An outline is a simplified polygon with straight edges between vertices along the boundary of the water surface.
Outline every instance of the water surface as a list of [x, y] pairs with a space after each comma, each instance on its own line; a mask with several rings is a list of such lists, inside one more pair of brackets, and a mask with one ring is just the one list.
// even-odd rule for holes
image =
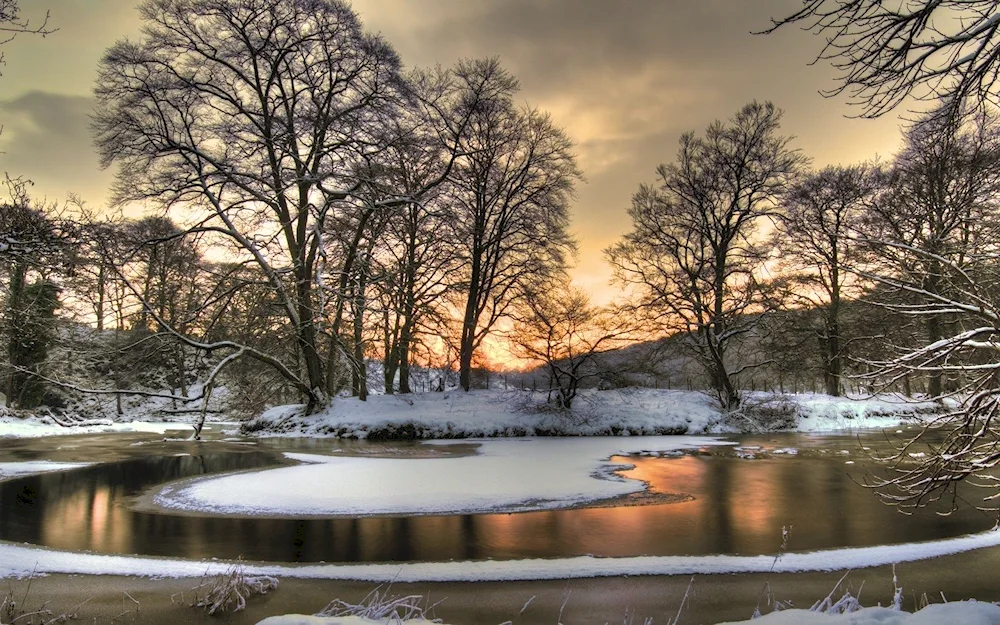
[[[532, 557], [739, 554], [770, 554], [779, 549], [783, 526], [792, 526], [788, 548], [795, 551], [929, 540], [989, 529], [996, 518], [967, 507], [948, 517], [926, 511], [907, 517], [884, 505], [858, 483], [874, 465], [860, 450], [858, 440], [849, 436], [794, 435], [739, 438], [743, 449], [708, 448], [678, 457], [617, 457], [637, 466], [624, 475], [648, 482], [653, 492], [691, 495], [688, 501], [655, 505], [631, 505], [523, 513], [317, 519], [228, 518], [140, 511], [130, 505], [136, 496], [167, 481], [201, 475], [274, 466], [282, 462], [280, 451], [333, 451], [373, 455], [422, 453], [418, 444], [379, 445], [356, 442], [272, 439], [250, 447], [231, 444], [155, 443], [149, 438], [121, 436], [115, 448], [107, 437], [94, 437], [98, 457], [109, 461], [83, 469], [0, 481], [0, 539], [74, 550], [197, 558], [243, 558], [269, 561], [336, 562], [439, 561], [454, 559], [504, 559]], [[3, 460], [50, 458], [54, 455], [29, 445], [8, 449]], [[61, 443], [57, 460], [86, 458], [87, 439]], [[875, 451], [887, 446], [881, 435], [867, 435], [861, 441]], [[151, 443], [129, 448], [127, 441]], [[798, 454], [775, 453], [794, 448]]]

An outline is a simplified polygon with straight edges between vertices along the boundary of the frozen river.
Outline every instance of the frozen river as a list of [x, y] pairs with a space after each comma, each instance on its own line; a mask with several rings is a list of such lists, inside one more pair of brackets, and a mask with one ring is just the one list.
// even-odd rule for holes
[[[787, 549], [797, 551], [924, 541], [982, 531], [993, 526], [997, 517], [965, 507], [949, 517], [923, 511], [907, 517], [877, 501], [872, 492], [859, 485], [868, 470], [880, 469], [859, 447], [857, 436], [788, 434], [729, 438], [730, 445], [703, 445], [660, 454], [613, 456], [631, 492], [570, 508], [508, 513], [451, 514], [440, 511], [422, 514], [231, 516], [154, 508], [148, 501], [167, 484], [196, 477], [293, 465], [285, 454], [316, 454], [388, 462], [430, 463], [477, 453], [472, 444], [367, 443], [354, 441], [283, 439], [256, 441], [161, 442], [150, 436], [112, 434], [22, 441], [5, 446], [0, 462], [56, 461], [93, 462], [97, 464], [54, 473], [10, 478], [0, 483], [0, 539], [69, 550], [193, 558], [229, 558], [281, 562], [395, 562], [643, 555], [774, 554], [780, 547], [783, 526], [792, 528]], [[565, 479], [543, 459], [526, 452], [533, 441], [503, 441], [505, 452], [518, 457], [519, 444], [534, 464], [537, 481]], [[600, 444], [592, 440], [562, 439], [551, 454], [573, 454]], [[862, 435], [860, 441], [874, 453], [888, 448], [883, 434]], [[612, 480], [616, 477], [602, 471], [585, 479]], [[325, 483], [317, 482], [311, 487], [322, 493]]]

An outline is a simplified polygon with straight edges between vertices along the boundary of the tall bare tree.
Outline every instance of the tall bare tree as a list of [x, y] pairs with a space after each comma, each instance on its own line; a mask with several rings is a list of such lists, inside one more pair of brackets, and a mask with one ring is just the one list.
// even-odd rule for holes
[[169, 210], [187, 211], [194, 229], [211, 233], [254, 262], [270, 285], [290, 324], [306, 373], [297, 376], [298, 367], [250, 349], [237, 352], [273, 365], [308, 398], [310, 410], [321, 404], [327, 389], [318, 326], [323, 315], [316, 291], [318, 265], [323, 246], [322, 231], [331, 214], [364, 182], [360, 173], [388, 140], [380, 135], [405, 93], [396, 54], [381, 38], [367, 34], [348, 5], [340, 0], [147, 0], [138, 7], [144, 24], [140, 42], [120, 41], [108, 50], [100, 65], [95, 93], [98, 103], [93, 124], [102, 166], [118, 165], [114, 196], [116, 202], [152, 201]]
[[789, 295], [792, 304], [820, 310], [822, 326], [817, 329], [820, 347], [826, 393], [835, 396], [841, 395], [846, 343], [841, 330], [842, 301], [845, 297], [858, 296], [863, 282], [845, 269], [845, 265], [858, 266], [861, 247], [855, 241], [861, 219], [877, 188], [878, 178], [870, 166], [829, 167], [798, 179], [782, 198], [778, 224], [783, 235], [780, 246], [783, 258], [795, 273]]
[[733, 370], [727, 356], [731, 345], [752, 328], [767, 302], [761, 271], [771, 249], [761, 232], [762, 223], [773, 215], [777, 199], [803, 164], [803, 157], [789, 147], [790, 139], [779, 134], [781, 111], [769, 103], [752, 102], [743, 107], [728, 123], [717, 121], [708, 126], [702, 139], [689, 132], [682, 136], [676, 163], [659, 165], [657, 185], [642, 185], [631, 201], [632, 231], [606, 252], [620, 283], [637, 289], [638, 308], [652, 316], [666, 333], [685, 332], [687, 345], [704, 369], [723, 408], [736, 410], [741, 400], [733, 379], [741, 370]]
[[[926, 344], [933, 344], [944, 338], [947, 324], [955, 320], [955, 316], [944, 310], [937, 310], [934, 302], [951, 288], [945, 265], [965, 266], [969, 259], [990, 247], [999, 232], [997, 194], [1000, 190], [1000, 124], [994, 116], [982, 113], [967, 121], [931, 114], [906, 132], [904, 149], [897, 157], [881, 194], [872, 204], [866, 227], [867, 247], [894, 280], [907, 285], [904, 291], [915, 310], [927, 307], [918, 317], [923, 322]], [[936, 398], [943, 393], [943, 371], [933, 369], [928, 371], [928, 393]]]
[[519, 85], [500, 65], [497, 58], [461, 63], [455, 72], [471, 94], [482, 89], [482, 85], [495, 85], [496, 97], [475, 112], [461, 141], [463, 158], [457, 163], [451, 178], [457, 206], [456, 238], [460, 243], [459, 257], [465, 265], [460, 287], [461, 326], [459, 348], [460, 385], [466, 390], [470, 389], [473, 355], [498, 320], [505, 316], [520, 288], [544, 280], [563, 266], [565, 255], [575, 248], [568, 231], [568, 204], [580, 175], [570, 141], [548, 115], [533, 109], [518, 109], [512, 99]]

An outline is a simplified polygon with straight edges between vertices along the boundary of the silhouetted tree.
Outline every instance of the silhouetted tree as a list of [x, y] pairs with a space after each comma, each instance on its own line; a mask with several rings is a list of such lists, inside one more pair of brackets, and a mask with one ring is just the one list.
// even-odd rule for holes
[[495, 96], [476, 109], [461, 142], [462, 157], [451, 174], [457, 208], [454, 226], [464, 271], [459, 284], [461, 315], [459, 350], [460, 386], [469, 391], [474, 354], [497, 321], [505, 316], [512, 302], [525, 286], [545, 280], [564, 265], [564, 256], [575, 248], [568, 231], [568, 204], [580, 175], [572, 151], [572, 143], [545, 113], [532, 109], [517, 109], [512, 98], [518, 87], [516, 80], [503, 70], [496, 59], [461, 63], [456, 71], [467, 92], [474, 93], [491, 84]]
[[854, 238], [858, 231], [859, 222], [876, 190], [877, 178], [869, 166], [829, 167], [806, 176], [795, 182], [783, 197], [779, 221], [781, 233], [780, 251], [787, 268], [795, 272], [787, 297], [791, 304], [819, 310], [821, 323], [816, 332], [820, 349], [826, 394], [837, 396], [841, 395], [846, 345], [842, 336], [841, 317], [842, 300], [847, 296], [859, 296], [861, 284], [856, 275], [845, 270], [845, 265], [859, 265], [859, 246]]
[[733, 378], [740, 370], [732, 371], [726, 355], [731, 345], [751, 329], [768, 303], [761, 273], [772, 247], [761, 237], [760, 225], [774, 213], [776, 201], [805, 160], [789, 146], [789, 138], [778, 134], [781, 112], [770, 103], [753, 102], [743, 107], [727, 124], [717, 120], [708, 127], [702, 139], [689, 132], [682, 136], [676, 163], [658, 167], [658, 185], [642, 185], [633, 198], [629, 211], [634, 229], [606, 252], [620, 284], [635, 287], [640, 311], [653, 318], [664, 331], [686, 333], [686, 343], [709, 377], [711, 386], [725, 410], [737, 409], [741, 400]]
[[997, 26], [1000, 4], [997, 0], [921, 0], [887, 3], [880, 0], [804, 0], [801, 8], [789, 16], [774, 21], [767, 33], [786, 25], [795, 24], [822, 36], [825, 44], [816, 60], [829, 62], [841, 72], [837, 86], [829, 95], [847, 92], [865, 117], [876, 117], [892, 110], [909, 96], [935, 103], [944, 102], [944, 107], [934, 106], [938, 113], [950, 116], [967, 107], [977, 108], [985, 103], [996, 103], [996, 79], [1000, 63], [1000, 36]]

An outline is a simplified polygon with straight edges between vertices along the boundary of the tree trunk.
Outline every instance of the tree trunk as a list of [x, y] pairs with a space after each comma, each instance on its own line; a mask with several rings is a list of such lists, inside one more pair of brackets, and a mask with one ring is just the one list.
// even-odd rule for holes
[[483, 252], [481, 243], [485, 226], [481, 221], [479, 214], [477, 214], [477, 219], [474, 243], [472, 247], [471, 269], [469, 287], [464, 315], [460, 345], [459, 366], [459, 378], [460, 385], [465, 391], [469, 391], [471, 387], [471, 368], [476, 335], [476, 328], [478, 324], [478, 308], [479, 302]]
[[393, 349], [387, 355], [383, 362], [384, 384], [384, 389], [386, 394], [390, 395], [395, 392], [395, 379], [398, 368], [398, 359], [396, 354], [397, 350]]
[[354, 374], [354, 391], [356, 395], [362, 401], [366, 401], [368, 396], [367, 379], [367, 367], [364, 356], [363, 337], [362, 333], [363, 325], [361, 319], [356, 319], [354, 323], [354, 365], [355, 369]]
[[16, 398], [20, 393], [19, 380], [24, 376], [12, 366], [20, 364], [18, 354], [20, 353], [19, 344], [22, 334], [22, 329], [24, 322], [24, 291], [27, 272], [27, 266], [22, 262], [15, 262], [11, 271], [7, 314], [8, 348], [8, 362], [12, 365], [8, 376], [6, 390], [6, 404], [8, 408], [16, 405]]
[[460, 385], [465, 391], [469, 391], [471, 386], [472, 341], [472, 337], [466, 337], [464, 328], [463, 333], [460, 355], [460, 361], [459, 365], [460, 369], [459, 381]]
[[307, 394], [307, 413], [311, 414], [321, 407], [326, 386], [326, 380], [324, 374], [324, 364], [317, 348], [317, 334], [314, 319], [313, 294], [311, 288], [311, 281], [308, 276], [304, 277], [299, 276], [296, 287], [298, 303], [297, 308], [299, 320], [297, 331], [297, 344], [306, 369], [306, 374], [310, 390]]
[[102, 260], [99, 265], [97, 284], [97, 294], [98, 300], [95, 308], [96, 322], [96, 327], [98, 332], [102, 332], [104, 328], [105, 289], [106, 277], [106, 266]]
[[408, 394], [412, 392], [409, 379], [410, 375], [410, 353], [409, 346], [411, 339], [409, 331], [404, 324], [400, 340], [398, 361], [399, 365], [399, 394]]
[[411, 345], [413, 338], [414, 319], [416, 306], [414, 289], [416, 277], [414, 273], [415, 253], [416, 240], [413, 239], [410, 244], [411, 248], [409, 252], [408, 261], [411, 265], [407, 269], [404, 302], [402, 314], [403, 320], [400, 332], [398, 351], [399, 375], [399, 394], [405, 394], [411, 393], [409, 376], [411, 352]]
[[[941, 396], [943, 388], [942, 381], [942, 373], [939, 369], [928, 371], [928, 393], [931, 398], [936, 398]], [[927, 317], [926, 327], [928, 344], [935, 343], [941, 339], [941, 326], [939, 317], [936, 315], [931, 315]]]
[[367, 379], [367, 368], [365, 360], [363, 336], [364, 325], [365, 297], [366, 280], [364, 273], [358, 277], [358, 281], [352, 302], [353, 312], [353, 356], [354, 364], [353, 391], [361, 401], [366, 401], [368, 396]]
[[839, 326], [835, 318], [828, 320], [827, 326], [826, 351], [824, 378], [825, 378], [826, 394], [831, 396], [838, 397], [842, 395], [842, 387], [841, 383], [842, 373], [842, 357], [840, 353]]

